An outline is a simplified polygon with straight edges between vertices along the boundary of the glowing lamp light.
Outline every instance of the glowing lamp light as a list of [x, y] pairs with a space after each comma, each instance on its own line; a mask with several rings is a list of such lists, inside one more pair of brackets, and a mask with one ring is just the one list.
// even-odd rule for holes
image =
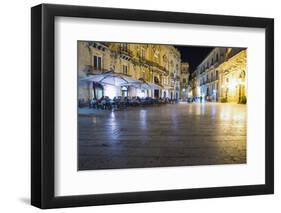
[[242, 84], [242, 79], [240, 77], [238, 80], [239, 85], [240, 84]]
[[237, 85], [237, 80], [233, 79], [230, 79], [229, 83], [228, 84], [228, 89], [231, 90], [235, 90], [235, 89]]
[[245, 81], [243, 81], [240, 77], [238, 81], [239, 85], [245, 85]]

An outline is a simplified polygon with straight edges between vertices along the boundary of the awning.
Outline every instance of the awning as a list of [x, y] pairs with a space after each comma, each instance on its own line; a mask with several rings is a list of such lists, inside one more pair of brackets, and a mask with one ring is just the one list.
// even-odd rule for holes
[[145, 81], [143, 78], [138, 79], [141, 81], [141, 87], [143, 87], [147, 89], [159, 89], [163, 88], [159, 85]]
[[159, 85], [152, 83], [147, 83], [149, 82], [145, 83], [148, 84], [151, 89], [161, 89], [163, 88]]
[[136, 80], [124, 74], [108, 72], [108, 73], [101, 74], [91, 75], [87, 77], [80, 79], [80, 81], [87, 81], [96, 82], [102, 84], [107, 84], [117, 86], [129, 85], [133, 85], [137, 83], [141, 83], [141, 81]]

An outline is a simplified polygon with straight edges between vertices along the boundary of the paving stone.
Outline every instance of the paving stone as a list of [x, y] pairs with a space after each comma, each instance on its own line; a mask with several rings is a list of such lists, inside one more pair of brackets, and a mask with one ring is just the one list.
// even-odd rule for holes
[[85, 113], [79, 115], [78, 120], [79, 129], [78, 134], [78, 164], [79, 170], [108, 169], [156, 167], [177, 166], [213, 165], [222, 164], [242, 164], [246, 163], [246, 152], [247, 124], [246, 105], [214, 103], [193, 103], [191, 104], [183, 103], [149, 107], [135, 107], [117, 111], [97, 110], [89, 110]]

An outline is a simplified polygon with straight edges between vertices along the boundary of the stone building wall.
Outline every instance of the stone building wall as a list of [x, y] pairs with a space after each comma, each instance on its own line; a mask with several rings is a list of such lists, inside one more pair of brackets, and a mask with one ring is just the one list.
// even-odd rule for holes
[[226, 48], [214, 48], [198, 67], [198, 68], [200, 75], [198, 84], [200, 85], [200, 96], [203, 96], [206, 100], [211, 101], [218, 101], [219, 94], [219, 72], [217, 68], [225, 59], [225, 54]]
[[232, 56], [226, 61], [219, 66], [218, 69], [220, 70], [221, 76], [220, 101], [221, 100], [227, 102], [242, 103], [246, 103], [247, 95], [247, 50], [245, 49]]
[[189, 70], [189, 64], [187, 63], [181, 63], [181, 67], [180, 82], [180, 98], [183, 100], [187, 100], [188, 96], [188, 92]]
[[[78, 69], [79, 77], [82, 78], [88, 75], [101, 74], [99, 73], [109, 72], [120, 73], [131, 77], [136, 80], [142, 79], [147, 82], [158, 85], [162, 88], [157, 92], [153, 91], [147, 92], [147, 95], [151, 97], [168, 97], [173, 99], [180, 98], [181, 56], [179, 51], [174, 46], [168, 45], [141, 44], [127, 43], [110, 43], [100, 42], [78, 41]], [[79, 90], [79, 98], [90, 99], [93, 97], [90, 91], [91, 89], [91, 84], [81, 83]], [[95, 56], [101, 59], [101, 66], [97, 69], [94, 65]], [[135, 96], [137, 95], [134, 89], [129, 88], [130, 96]]]
[[203, 61], [199, 64], [197, 68], [192, 75], [190, 88], [192, 88], [192, 93], [193, 97], [201, 97], [205, 100], [209, 101], [222, 102], [233, 102], [240, 103], [243, 96], [243, 101], [247, 96], [247, 87], [246, 83], [247, 75], [247, 58], [246, 49], [240, 48], [214, 48]]

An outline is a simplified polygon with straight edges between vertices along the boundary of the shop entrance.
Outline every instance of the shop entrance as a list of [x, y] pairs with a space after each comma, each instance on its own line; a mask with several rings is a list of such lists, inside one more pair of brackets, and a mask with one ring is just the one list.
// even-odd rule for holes
[[154, 90], [154, 98], [159, 98], [159, 90]]
[[128, 87], [122, 86], [121, 89], [121, 96], [126, 97], [128, 96]]

